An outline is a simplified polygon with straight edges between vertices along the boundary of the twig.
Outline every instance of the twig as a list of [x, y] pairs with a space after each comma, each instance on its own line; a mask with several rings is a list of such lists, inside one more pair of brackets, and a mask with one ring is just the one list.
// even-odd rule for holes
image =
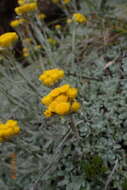
[[117, 169], [118, 163], [118, 158], [115, 162], [115, 164], [109, 176], [108, 177], [107, 181], [106, 182], [104, 190], [107, 190], [108, 186], [112, 180], [113, 175], [116, 169]]
[[70, 121], [69, 125], [70, 123], [70, 128], [71, 128], [75, 135], [78, 140], [80, 139], [79, 132], [76, 125], [75, 124], [72, 114], [71, 116]]

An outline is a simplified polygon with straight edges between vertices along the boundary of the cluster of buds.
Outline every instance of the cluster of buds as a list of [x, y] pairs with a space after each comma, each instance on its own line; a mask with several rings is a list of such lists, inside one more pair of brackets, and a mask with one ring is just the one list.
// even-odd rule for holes
[[44, 85], [51, 86], [55, 84], [57, 82], [64, 77], [64, 71], [59, 69], [50, 69], [52, 70], [47, 70], [42, 73], [39, 78], [39, 80], [43, 82]]
[[9, 120], [5, 123], [0, 123], [0, 142], [1, 142], [5, 141], [11, 137], [16, 135], [19, 134], [20, 130], [20, 128], [17, 121], [13, 120]]
[[76, 88], [71, 87], [69, 84], [66, 84], [54, 89], [46, 96], [45, 96], [41, 99], [41, 103], [48, 107], [47, 108], [44, 112], [45, 117], [50, 117], [54, 115], [55, 114], [61, 115], [65, 115], [70, 113], [78, 111], [78, 110], [80, 107], [80, 103], [75, 99], [77, 95], [78, 92]]

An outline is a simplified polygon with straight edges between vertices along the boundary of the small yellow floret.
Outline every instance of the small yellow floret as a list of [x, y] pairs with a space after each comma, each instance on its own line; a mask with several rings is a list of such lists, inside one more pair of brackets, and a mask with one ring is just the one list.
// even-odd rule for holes
[[52, 86], [54, 84], [54, 80], [53, 82], [52, 78], [45, 78], [47, 79], [43, 80], [43, 83], [48, 86]]
[[75, 22], [82, 23], [86, 23], [87, 22], [87, 18], [82, 14], [80, 13], [77, 13], [73, 14], [73, 19]]
[[18, 40], [18, 37], [16, 33], [14, 32], [8, 32], [6, 33], [5, 33], [1, 35], [0, 36], [0, 47], [10, 47], [14, 42]]
[[43, 20], [46, 18], [46, 15], [43, 13], [39, 14], [37, 16], [38, 19]]
[[67, 102], [68, 98], [66, 95], [60, 95], [56, 97], [55, 100], [57, 102]]
[[78, 111], [80, 107], [80, 103], [78, 101], [74, 101], [71, 106], [71, 111], [73, 112], [77, 112]]
[[15, 120], [8, 120], [5, 125], [7, 127], [11, 127], [19, 125], [17, 124], [19, 123]]
[[37, 9], [37, 3], [33, 3], [35, 2], [31, 3], [24, 4], [20, 6], [15, 8], [15, 11], [17, 15], [21, 15], [26, 13], [29, 12], [33, 11]]
[[68, 102], [60, 102], [62, 103], [58, 103], [55, 108], [55, 113], [59, 114], [60, 115], [64, 115], [69, 113], [70, 109], [70, 103]]
[[60, 94], [61, 93], [59, 89], [60, 88], [56, 88], [52, 90], [49, 94], [50, 96], [54, 98]]
[[26, 57], [28, 57], [30, 55], [29, 50], [28, 48], [23, 48], [22, 53], [23, 51], [23, 56]]
[[58, 30], [60, 30], [62, 28], [60, 24], [56, 24], [58, 25], [55, 25], [55, 29]]
[[21, 5], [25, 4], [25, 0], [18, 0], [18, 4]]
[[43, 114], [44, 114], [44, 116], [48, 118], [52, 116], [53, 115], [52, 112], [48, 109], [46, 110], [45, 110]]
[[57, 42], [56, 40], [52, 38], [48, 38], [47, 40], [49, 44], [52, 44], [50, 45], [54, 46], [58, 43]]
[[55, 101], [52, 101], [50, 105], [49, 104], [48, 108], [52, 113], [55, 112], [55, 109], [58, 103], [58, 102], [54, 100]]
[[17, 27], [22, 24], [27, 22], [27, 20], [23, 19], [17, 19], [12, 21], [11, 20], [10, 26], [13, 27]]
[[20, 132], [20, 128], [17, 126], [15, 126], [14, 131], [15, 134], [18, 134]]
[[60, 87], [59, 88], [60, 93], [65, 93], [69, 90], [70, 86], [69, 84], [64, 84], [66, 85], [63, 85]]
[[45, 85], [50, 86], [54, 85], [54, 84], [64, 77], [64, 71], [59, 69], [50, 69], [52, 70], [47, 70], [42, 73], [39, 77], [39, 81], [40, 79]]
[[52, 102], [52, 97], [47, 95], [48, 96], [44, 96], [41, 100], [41, 103], [47, 106]]
[[78, 91], [76, 88], [70, 88], [67, 92], [68, 97], [73, 99], [76, 98]]

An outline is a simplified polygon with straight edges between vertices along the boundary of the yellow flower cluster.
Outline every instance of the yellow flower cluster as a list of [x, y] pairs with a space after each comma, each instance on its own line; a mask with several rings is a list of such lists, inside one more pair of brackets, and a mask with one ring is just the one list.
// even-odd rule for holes
[[74, 13], [72, 19], [73, 17], [73, 21], [80, 23], [86, 23], [87, 21], [87, 19], [83, 14], [79, 13]]
[[80, 103], [74, 99], [76, 98], [78, 92], [76, 88], [71, 87], [69, 84], [66, 84], [54, 89], [46, 96], [45, 96], [41, 99], [41, 103], [48, 107], [47, 108], [44, 113], [45, 117], [50, 117], [55, 114], [61, 115], [65, 115], [70, 113], [78, 111], [79, 107], [80, 109]]
[[5, 123], [0, 123], [0, 142], [2, 142], [8, 139], [8, 138], [16, 135], [19, 134], [20, 130], [20, 128], [17, 121], [13, 120], [9, 120]]
[[42, 73], [39, 78], [40, 82], [41, 80], [45, 85], [50, 86], [54, 85], [54, 84], [64, 77], [64, 71], [59, 69], [50, 69], [52, 70], [47, 70]]
[[10, 22], [10, 24], [11, 27], [17, 27], [22, 24], [27, 22], [27, 20], [23, 19], [17, 19]]
[[33, 3], [35, 2], [31, 3], [27, 3], [15, 8], [15, 11], [17, 15], [21, 15], [26, 13], [29, 12], [33, 11], [37, 9], [37, 3]]
[[5, 48], [6, 47], [10, 47], [14, 42], [18, 40], [18, 37], [16, 33], [14, 32], [8, 32], [6, 33], [5, 33], [1, 35], [0, 36], [0, 47]]

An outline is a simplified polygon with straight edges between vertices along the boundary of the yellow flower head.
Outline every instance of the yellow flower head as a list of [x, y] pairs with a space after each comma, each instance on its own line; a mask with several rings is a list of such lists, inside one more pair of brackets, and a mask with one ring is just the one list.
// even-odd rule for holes
[[55, 101], [53, 101], [49, 104], [48, 109], [49, 110], [53, 113], [55, 112], [55, 109], [58, 103], [58, 102], [54, 100]]
[[5, 123], [0, 124], [0, 142], [2, 142], [9, 138], [18, 134], [19, 134], [20, 130], [20, 128], [17, 121], [13, 120], [9, 120], [4, 124]]
[[50, 69], [52, 70], [47, 70], [42, 73], [39, 77], [39, 80], [43, 82], [45, 85], [50, 86], [54, 85], [54, 84], [64, 77], [64, 71], [59, 69]]
[[65, 93], [69, 90], [70, 86], [69, 84], [65, 84], [59, 87], [60, 94], [61, 93]]
[[54, 114], [48, 109], [46, 110], [45, 110], [43, 114], [44, 114], [44, 116], [48, 118], [52, 116]]
[[69, 88], [69, 90], [67, 92], [68, 97], [72, 99], [76, 98], [78, 91], [76, 88]]
[[23, 55], [24, 57], [28, 57], [30, 54], [29, 53], [29, 49], [27, 48], [23, 48]]
[[60, 88], [56, 88], [52, 90], [49, 94], [52, 98], [54, 98], [60, 94], [61, 93], [59, 89]]
[[2, 48], [7, 47], [13, 46], [12, 45], [13, 43], [18, 40], [18, 37], [16, 33], [14, 32], [7, 32], [9, 33], [5, 33], [1, 35], [0, 36], [0, 47], [4, 47]]
[[86, 23], [87, 21], [87, 19], [83, 14], [79, 13], [74, 13], [72, 18], [74, 22], [82, 23]]
[[15, 8], [15, 11], [17, 15], [21, 15], [35, 10], [37, 9], [37, 3], [33, 3], [35, 2], [31, 3], [24, 4], [20, 6]]
[[41, 103], [48, 106], [52, 101], [53, 100], [52, 96], [46, 95], [48, 96], [44, 96], [41, 100]]
[[15, 120], [8, 120], [5, 125], [7, 127], [11, 127], [19, 125], [17, 124], [19, 123]]
[[11, 21], [10, 26], [13, 27], [17, 27], [22, 24], [28, 22], [24, 19], [18, 19]]
[[62, 95], [57, 96], [55, 99], [56, 102], [67, 102], [68, 98], [67, 96], [62, 94]]
[[71, 111], [73, 112], [77, 112], [78, 111], [80, 107], [80, 103], [76, 101], [74, 101], [71, 106]]
[[70, 103], [68, 102], [60, 102], [62, 103], [58, 103], [55, 108], [54, 112], [60, 115], [64, 115], [69, 113], [70, 109]]
[[61, 28], [61, 26], [62, 25], [59, 24], [55, 25], [55, 29], [58, 30], [62, 29]]
[[52, 44], [50, 45], [54, 46], [58, 43], [57, 42], [56, 40], [52, 38], [48, 38], [47, 40], [49, 44]]
[[43, 20], [46, 18], [46, 15], [43, 13], [39, 14], [37, 16], [38, 19]]

